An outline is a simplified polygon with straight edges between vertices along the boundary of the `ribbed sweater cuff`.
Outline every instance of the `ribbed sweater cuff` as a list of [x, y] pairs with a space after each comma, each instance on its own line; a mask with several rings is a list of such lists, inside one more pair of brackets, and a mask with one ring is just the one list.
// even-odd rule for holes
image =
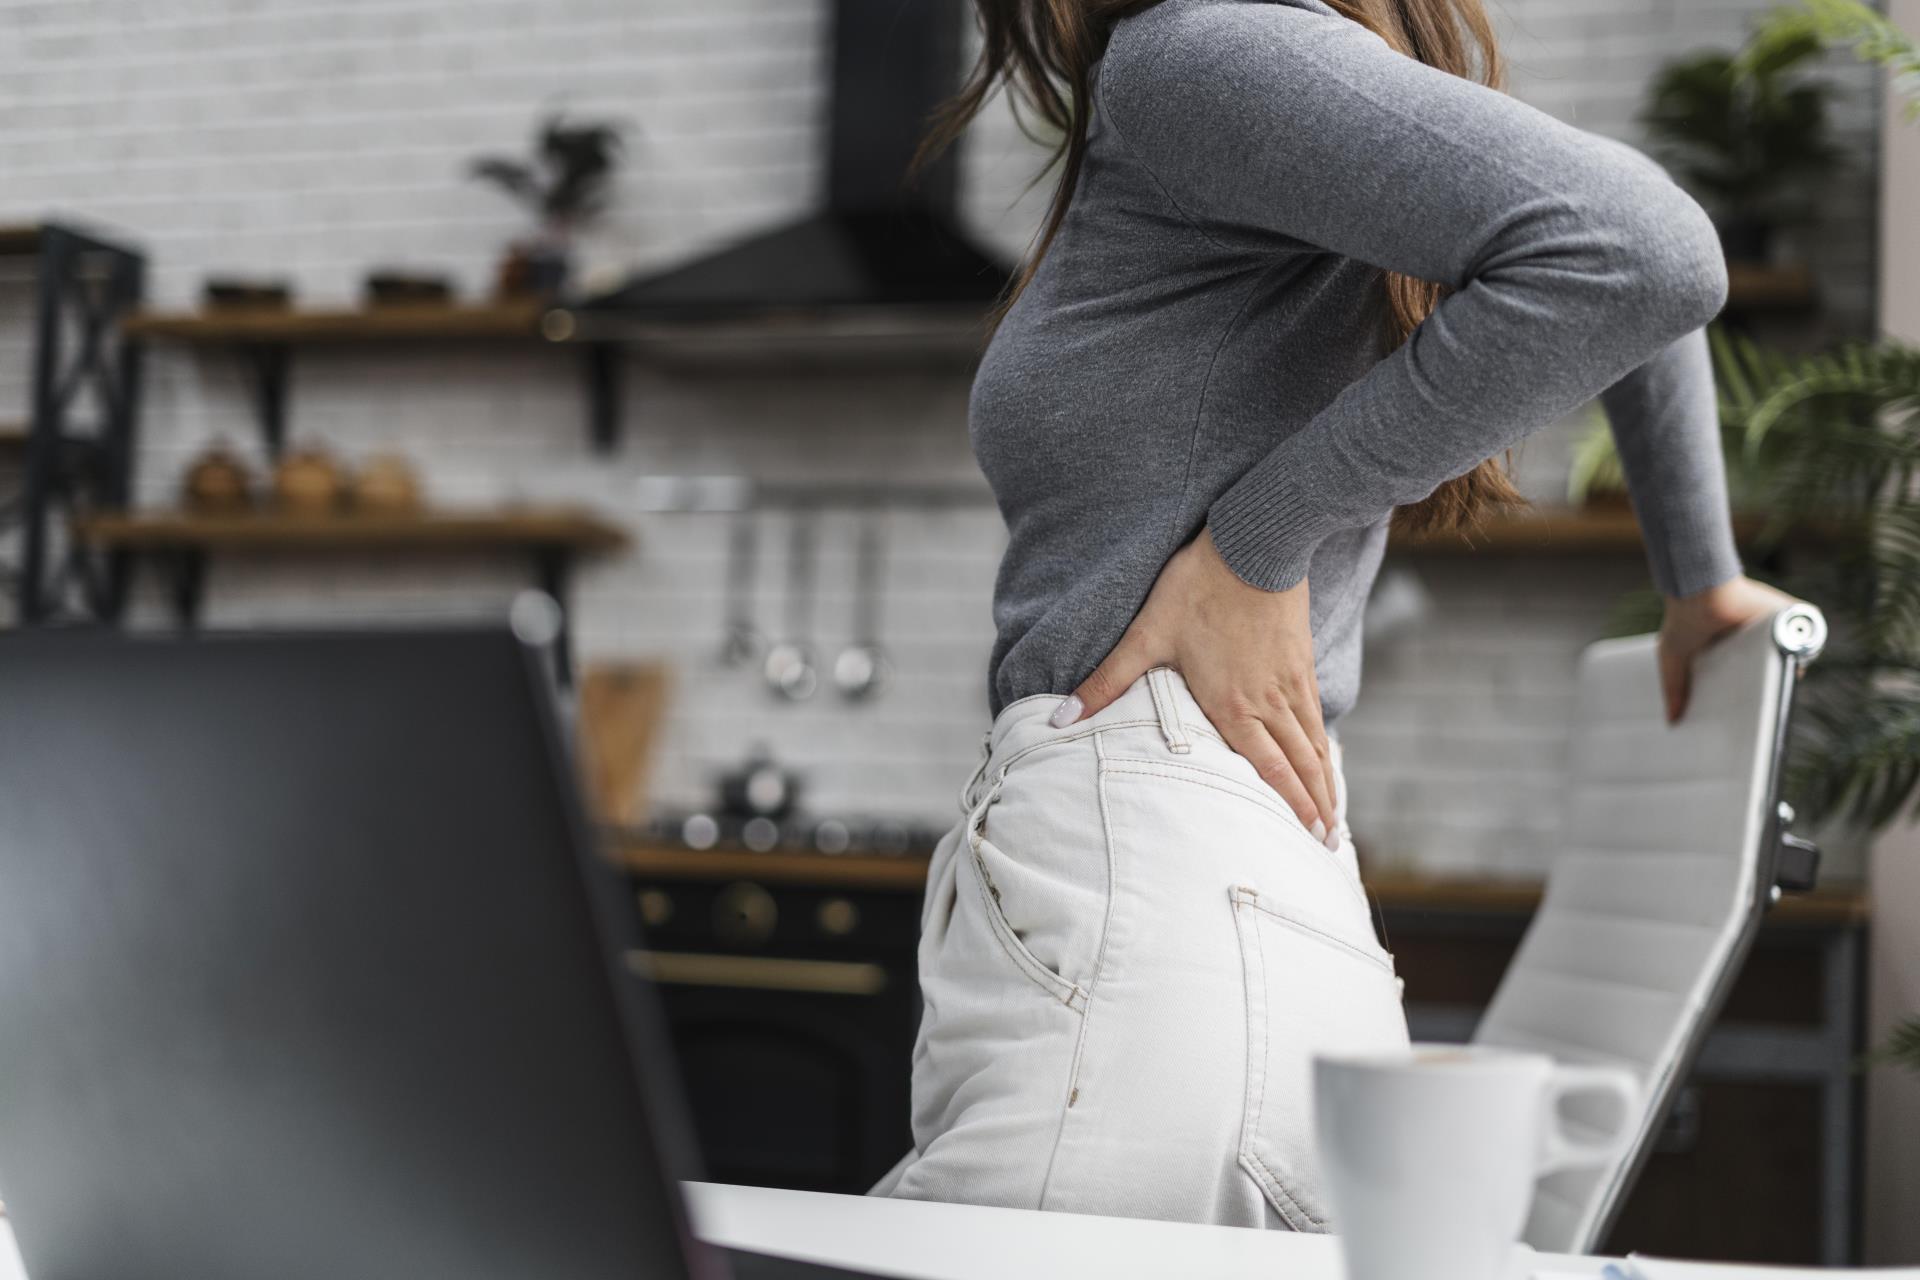
[[1650, 567], [1656, 588], [1667, 597], [1678, 598], [1694, 595], [1732, 579], [1743, 571], [1729, 518], [1723, 506], [1716, 504], [1714, 508], [1700, 511], [1663, 511], [1656, 521], [1642, 516], [1643, 535], [1647, 544]]
[[1208, 525], [1215, 545], [1230, 569], [1247, 584], [1268, 591], [1284, 591], [1297, 585], [1306, 578], [1312, 554], [1330, 530], [1324, 510], [1284, 484], [1261, 483], [1258, 472], [1249, 474], [1216, 500], [1209, 511]]

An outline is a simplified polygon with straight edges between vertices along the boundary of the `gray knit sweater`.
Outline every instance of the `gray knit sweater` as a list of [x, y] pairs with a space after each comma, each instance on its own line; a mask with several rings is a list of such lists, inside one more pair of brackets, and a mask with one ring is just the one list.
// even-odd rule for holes
[[[1269, 591], [1309, 580], [1319, 682], [1329, 720], [1349, 709], [1358, 689], [1362, 610], [1381, 559], [1389, 514], [1599, 395], [1616, 434], [1660, 589], [1689, 595], [1737, 574], [1703, 327], [1724, 302], [1724, 265], [1709, 221], [1657, 166], [1625, 146], [1576, 130], [1505, 96], [1414, 62], [1317, 0], [1166, 0], [1118, 25], [1097, 73], [1088, 158], [1061, 234], [986, 352], [970, 401], [973, 444], [1011, 533], [996, 587], [992, 704], [1074, 689], [1120, 637], [1169, 557], [1206, 525], [1235, 573]], [[1442, 283], [1455, 290], [1406, 344], [1383, 359], [1383, 269]]]

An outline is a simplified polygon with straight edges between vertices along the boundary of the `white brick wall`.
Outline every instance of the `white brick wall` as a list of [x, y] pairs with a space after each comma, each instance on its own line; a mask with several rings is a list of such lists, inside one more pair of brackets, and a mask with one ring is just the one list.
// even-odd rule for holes
[[[447, 272], [470, 295], [485, 290], [499, 245], [522, 228], [506, 201], [462, 176], [471, 154], [522, 147], [535, 114], [555, 104], [636, 124], [615, 212], [584, 247], [594, 272], [660, 264], [804, 209], [817, 199], [826, 5], [814, 0], [0, 0], [0, 221], [64, 211], [124, 230], [149, 248], [155, 302], [189, 306], [209, 271], [291, 278], [305, 302], [347, 302], [373, 264]], [[646, 475], [740, 473], [775, 478], [960, 481], [973, 475], [963, 428], [965, 383], [953, 377], [628, 373], [625, 448], [610, 461], [586, 450], [577, 367], [562, 352], [444, 348], [301, 351], [294, 368], [293, 434], [350, 458], [397, 448], [420, 463], [434, 499], [468, 504], [515, 497], [590, 502], [632, 524], [636, 551], [586, 568], [575, 588], [580, 644], [588, 657], [663, 655], [679, 665], [680, 689], [656, 795], [678, 802], [701, 800], [713, 774], [758, 739], [807, 770], [818, 808], [944, 817], [984, 725], [987, 601], [1002, 534], [991, 511], [891, 514], [885, 636], [900, 672], [892, 692], [870, 706], [850, 708], [827, 693], [799, 707], [776, 703], [750, 676], [717, 667], [727, 519], [633, 514], [635, 486]], [[1634, 566], [1521, 564], [1428, 566], [1439, 614], [1419, 636], [1372, 655], [1366, 696], [1348, 728], [1360, 832], [1385, 857], [1508, 870], [1536, 866], [1552, 808], [1568, 671]], [[1579, 124], [1630, 138], [1641, 83], [1663, 56], [1732, 39], [1769, 0], [1508, 0], [1502, 13], [1520, 95]], [[526, 579], [524, 566], [476, 558], [404, 563], [217, 561], [211, 579], [210, 621], [232, 624], [467, 615], [498, 608]], [[254, 449], [244, 383], [228, 358], [160, 346], [150, 360], [139, 483], [142, 502], [169, 501], [184, 463], [215, 437]], [[982, 126], [966, 155], [970, 214], [983, 235], [1016, 253], [1038, 216], [1031, 150], [999, 115]], [[1812, 243], [1839, 324], [1854, 324], [1869, 302], [1865, 169], [1836, 186], [1833, 215]], [[841, 513], [822, 528], [817, 646], [828, 660], [850, 633], [853, 518]], [[0, 275], [0, 405], [24, 402], [26, 281]], [[780, 517], [767, 519], [761, 624], [780, 630]], [[1526, 472], [1543, 492], [1558, 484], [1565, 433], [1529, 446]], [[1849, 70], [1844, 124], [1853, 135], [1869, 131], [1865, 74]], [[158, 591], [148, 584], [140, 615], [158, 616]]]

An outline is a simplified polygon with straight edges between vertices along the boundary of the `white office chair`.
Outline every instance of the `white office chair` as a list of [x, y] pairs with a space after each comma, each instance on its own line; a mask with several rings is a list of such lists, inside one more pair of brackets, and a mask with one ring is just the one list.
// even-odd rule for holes
[[[1785, 832], [1793, 814], [1777, 799], [1781, 761], [1797, 677], [1825, 643], [1826, 621], [1812, 606], [1796, 605], [1717, 644], [1697, 662], [1688, 713], [1677, 727], [1664, 724], [1652, 636], [1597, 643], [1582, 658], [1564, 845], [1552, 866], [1543, 901], [1474, 1036], [1475, 1043], [1544, 1052], [1562, 1061], [1625, 1065], [1642, 1081], [1642, 1114], [1626, 1117], [1634, 1140], [1611, 1166], [1549, 1175], [1538, 1186], [1524, 1239], [1542, 1251], [1591, 1252], [1609, 1229], [1758, 931], [1763, 914], [1782, 888], [1811, 888], [1818, 856], [1812, 845]], [[1612, 1131], [1618, 1118], [1578, 1115], [1568, 1117]]]

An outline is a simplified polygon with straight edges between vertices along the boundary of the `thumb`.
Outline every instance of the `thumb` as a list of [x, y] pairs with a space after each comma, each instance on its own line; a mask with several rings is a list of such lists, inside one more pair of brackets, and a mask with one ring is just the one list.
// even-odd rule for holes
[[1154, 665], [1148, 645], [1130, 628], [1118, 644], [1070, 696], [1063, 700], [1049, 721], [1054, 728], [1064, 728], [1102, 710], [1113, 702]]
[[1669, 724], [1677, 723], [1684, 715], [1689, 698], [1691, 674], [1689, 656], [1678, 652], [1674, 646], [1663, 644], [1658, 647], [1659, 670], [1667, 720]]

